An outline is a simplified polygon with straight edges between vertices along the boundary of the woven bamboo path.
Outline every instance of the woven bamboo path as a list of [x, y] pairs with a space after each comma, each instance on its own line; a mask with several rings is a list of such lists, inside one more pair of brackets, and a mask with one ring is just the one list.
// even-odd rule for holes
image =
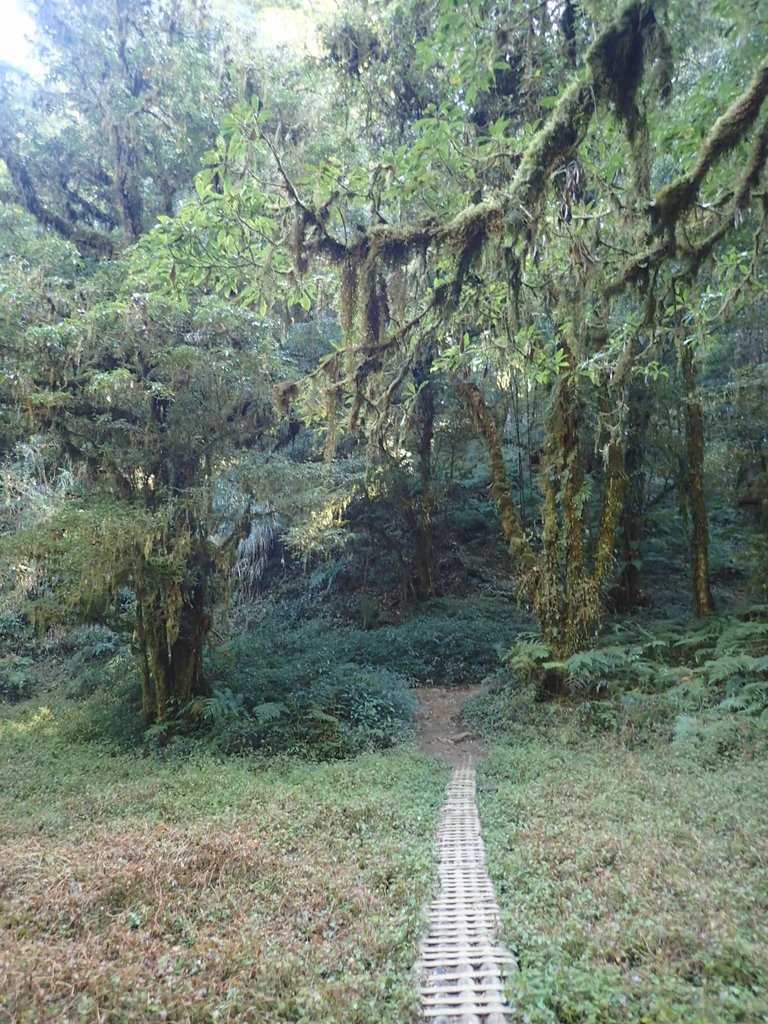
[[422, 944], [418, 966], [423, 1019], [431, 1024], [511, 1024], [513, 1010], [504, 998], [504, 978], [518, 968], [514, 957], [498, 944], [499, 911], [485, 865], [485, 855], [475, 797], [476, 793], [474, 758], [469, 755], [454, 767], [447, 789], [438, 836], [440, 891], [430, 908], [428, 933]]

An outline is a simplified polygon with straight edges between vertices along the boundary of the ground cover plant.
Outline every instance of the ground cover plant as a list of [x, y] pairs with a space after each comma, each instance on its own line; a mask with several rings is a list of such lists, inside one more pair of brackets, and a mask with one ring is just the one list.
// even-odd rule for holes
[[516, 728], [532, 688], [540, 698], [556, 692], [573, 700], [582, 725], [595, 733], [604, 732], [618, 736], [626, 743], [637, 745], [660, 738], [690, 748], [698, 758], [717, 764], [722, 756], [743, 747], [768, 748], [768, 628], [767, 605], [744, 603], [729, 612], [697, 622], [636, 616], [610, 622], [589, 651], [580, 652], [564, 660], [555, 660], [549, 647], [536, 633], [521, 633], [513, 646], [502, 655], [507, 671], [499, 676], [506, 685], [496, 698], [475, 704], [473, 713], [478, 723], [503, 731]]
[[[392, 745], [411, 733], [417, 703], [411, 689], [421, 685], [459, 685], [478, 681], [499, 664], [498, 650], [510, 643], [527, 617], [504, 599], [472, 599], [444, 598], [431, 601], [414, 610], [406, 608], [396, 619], [368, 629], [330, 615], [299, 618], [292, 616], [289, 608], [276, 608], [260, 623], [220, 644], [211, 654], [210, 665], [213, 698], [203, 703], [204, 712], [212, 721], [215, 742], [225, 749], [257, 749], [270, 752], [294, 752], [316, 757], [334, 758]], [[340, 602], [326, 594], [327, 609], [335, 610]]]
[[673, 1024], [724, 1024], [765, 1021], [768, 1008], [768, 818], [765, 813], [766, 753], [704, 765], [686, 750], [667, 743], [634, 748], [583, 732], [573, 711], [548, 707], [518, 727], [515, 745], [498, 745], [480, 769], [479, 799], [489, 865], [502, 911], [505, 938], [521, 964], [508, 989], [523, 1024]]
[[422, 925], [422, 909], [436, 874], [431, 840], [446, 775], [439, 767], [409, 748], [332, 764], [310, 766], [294, 761], [219, 760], [203, 752], [180, 759], [136, 754], [72, 740], [71, 708], [26, 703], [4, 713], [0, 733], [4, 762], [0, 810], [0, 841], [4, 850], [0, 871], [0, 1019], [15, 1022], [249, 1022], [404, 1022], [418, 1019], [410, 974]]
[[765, 1022], [765, 827], [759, 793], [768, 743], [768, 275], [768, 3], [709, 0], [468, 0], [261, 4], [228, 0], [8, 0], [28, 11], [33, 65], [0, 60], [0, 755], [0, 841], [0, 1021], [283, 1021], [350, 1024], [415, 1018], [410, 969], [433, 862], [430, 841], [444, 775], [399, 743], [411, 733], [415, 687], [452, 687], [492, 680], [471, 721], [504, 741], [485, 771], [484, 814], [507, 927], [523, 967], [512, 993], [529, 1024]]

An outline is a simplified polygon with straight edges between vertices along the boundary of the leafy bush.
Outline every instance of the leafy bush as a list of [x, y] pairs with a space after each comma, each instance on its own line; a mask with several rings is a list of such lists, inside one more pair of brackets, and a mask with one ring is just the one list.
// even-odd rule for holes
[[[664, 622], [647, 626], [626, 622], [599, 640], [593, 649], [575, 654], [563, 661], [554, 661], [548, 648], [536, 634], [524, 634], [502, 657], [509, 672], [508, 685], [538, 688], [546, 672], [559, 672], [568, 691], [581, 699], [577, 709], [582, 725], [594, 732], [613, 731], [629, 741], [646, 741], [662, 732], [678, 745], [699, 750], [704, 760], [750, 744], [760, 746], [768, 739], [768, 607], [761, 605], [748, 607], [737, 614], [709, 618], [692, 628], [683, 622]], [[496, 717], [502, 730], [509, 726], [508, 713], [487, 714], [491, 725]]]
[[4, 699], [10, 702], [15, 702], [27, 699], [32, 696], [38, 682], [38, 676], [32, 659], [23, 655], [9, 654], [0, 658], [0, 699]]
[[129, 749], [140, 745], [143, 739], [143, 729], [141, 709], [141, 687], [134, 658], [125, 644], [109, 659], [98, 664], [88, 664], [71, 677], [65, 688], [65, 697], [76, 702], [66, 720], [66, 730], [72, 740], [105, 742], [121, 749]]
[[33, 627], [21, 613], [15, 607], [7, 607], [0, 611], [0, 651], [5, 651], [18, 655], [34, 655], [39, 647], [39, 639]]
[[515, 606], [505, 602], [477, 599], [446, 599], [435, 599], [423, 605], [416, 614], [397, 625], [388, 625], [365, 631], [342, 629], [334, 631], [334, 644], [338, 658], [360, 664], [384, 667], [410, 678], [420, 684], [454, 685], [478, 681], [498, 666], [498, 649], [510, 643], [527, 623], [523, 615]]
[[[328, 759], [355, 755], [365, 750], [384, 748], [406, 738], [417, 703], [409, 691], [409, 681], [395, 672], [347, 663], [333, 666], [307, 654], [296, 653], [277, 670], [269, 656], [261, 662], [258, 649], [241, 638], [217, 655], [216, 675], [222, 683], [201, 706], [202, 716], [211, 728], [214, 742], [228, 750], [257, 748], [270, 753], [285, 752], [309, 754]], [[236, 650], [237, 673], [226, 671]]]
[[68, 632], [60, 643], [61, 649], [69, 654], [62, 668], [67, 678], [65, 694], [68, 699], [80, 700], [94, 696], [103, 691], [106, 696], [120, 689], [127, 678], [138, 686], [132, 656], [125, 636], [115, 632], [103, 625], [94, 624], [75, 627]]
[[18, 611], [14, 609], [7, 609], [0, 612], [0, 644], [5, 648], [20, 642], [24, 637], [27, 631], [26, 625], [22, 617]]
[[83, 665], [91, 662], [103, 660], [116, 654], [124, 642], [124, 638], [104, 625], [96, 624], [78, 626], [70, 630], [62, 642], [62, 648], [70, 654], [69, 660], [71, 665]]

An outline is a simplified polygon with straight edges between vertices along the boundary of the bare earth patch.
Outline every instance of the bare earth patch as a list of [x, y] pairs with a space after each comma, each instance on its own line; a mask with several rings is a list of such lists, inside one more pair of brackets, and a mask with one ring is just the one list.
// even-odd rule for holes
[[470, 698], [484, 692], [485, 686], [479, 684], [462, 687], [421, 687], [417, 693], [423, 710], [417, 716], [419, 748], [425, 753], [441, 759], [452, 765], [459, 764], [468, 753], [480, 759], [486, 753], [487, 747], [484, 741], [466, 725], [463, 719], [464, 707]]

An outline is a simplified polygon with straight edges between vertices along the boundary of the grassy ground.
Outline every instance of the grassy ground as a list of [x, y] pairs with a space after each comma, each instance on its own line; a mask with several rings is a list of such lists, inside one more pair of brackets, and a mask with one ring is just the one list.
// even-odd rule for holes
[[666, 745], [631, 750], [605, 739], [578, 735], [566, 725], [559, 731], [550, 710], [548, 731], [520, 727], [513, 746], [498, 745], [480, 771], [479, 796], [490, 870], [494, 878], [509, 945], [518, 953], [521, 969], [510, 990], [523, 1024], [609, 1024], [626, 1021], [635, 1024], [757, 1024], [768, 1020], [768, 809], [765, 755], [741, 753], [738, 759], [705, 766]]
[[[418, 1020], [412, 969], [435, 871], [434, 831], [447, 773], [408, 747], [328, 765], [192, 754], [164, 759], [77, 740], [77, 708], [52, 701], [49, 711], [32, 702], [0, 710], [0, 1023], [291, 1022], [295, 1024], [405, 1024]], [[762, 1024], [768, 1021], [768, 811], [765, 748], [742, 746], [717, 760], [657, 740], [630, 749], [614, 735], [591, 736], [569, 708], [516, 703], [516, 718], [479, 771], [479, 799], [490, 868], [502, 910], [507, 941], [521, 962], [510, 991], [521, 1024]]]
[[435, 855], [431, 843], [446, 773], [408, 747], [332, 765], [266, 764], [244, 759], [217, 760], [209, 755], [168, 762], [61, 739], [62, 713], [25, 707], [2, 711], [0, 738], [3, 772], [0, 799], [0, 1019], [4, 1022], [279, 1022], [400, 1024], [417, 1019], [411, 972], [423, 923], [422, 911], [435, 877]]

